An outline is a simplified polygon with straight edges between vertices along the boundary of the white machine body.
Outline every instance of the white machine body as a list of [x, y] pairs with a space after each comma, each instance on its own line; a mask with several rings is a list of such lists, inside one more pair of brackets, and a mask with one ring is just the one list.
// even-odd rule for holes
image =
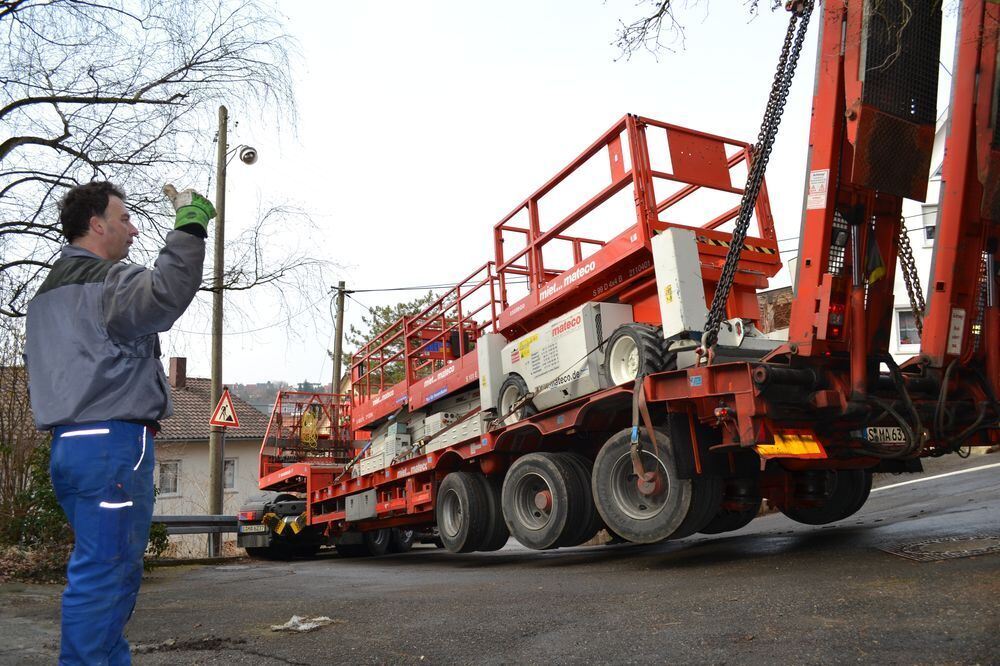
[[500, 386], [508, 375], [513, 373], [521, 376], [530, 391], [536, 393], [532, 403], [539, 409], [543, 410], [609, 386], [601, 371], [605, 350], [598, 347], [620, 326], [633, 321], [632, 308], [626, 304], [589, 302], [576, 308], [502, 347], [499, 356], [499, 373], [491, 364], [491, 359], [484, 359], [485, 346], [480, 346], [481, 397], [483, 410], [497, 409]]
[[692, 338], [699, 340], [708, 318], [708, 311], [695, 230], [670, 227], [651, 239], [654, 269], [664, 337], [668, 340]]

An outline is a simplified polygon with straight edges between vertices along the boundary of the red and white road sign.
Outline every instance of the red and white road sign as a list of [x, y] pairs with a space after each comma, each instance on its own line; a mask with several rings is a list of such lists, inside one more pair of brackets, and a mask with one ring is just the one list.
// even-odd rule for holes
[[234, 408], [229, 390], [225, 387], [219, 402], [210, 419], [209, 424], [213, 426], [219, 426], [237, 428], [239, 427], [239, 421]]

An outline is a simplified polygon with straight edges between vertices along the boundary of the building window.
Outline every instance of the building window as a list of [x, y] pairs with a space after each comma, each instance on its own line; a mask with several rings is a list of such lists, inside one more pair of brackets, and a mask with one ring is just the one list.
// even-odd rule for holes
[[228, 458], [224, 460], [223, 477], [223, 488], [227, 490], [235, 490], [236, 472], [236, 468], [237, 460], [234, 458]]
[[922, 209], [923, 243], [924, 247], [932, 247], [936, 236], [936, 229], [938, 214], [938, 209], [937, 205], [923, 205]]
[[159, 461], [158, 485], [159, 495], [179, 495], [179, 481], [180, 461]]
[[899, 343], [901, 345], [916, 345], [920, 343], [920, 336], [916, 326], [916, 322], [915, 317], [912, 311], [902, 310], [897, 312]]

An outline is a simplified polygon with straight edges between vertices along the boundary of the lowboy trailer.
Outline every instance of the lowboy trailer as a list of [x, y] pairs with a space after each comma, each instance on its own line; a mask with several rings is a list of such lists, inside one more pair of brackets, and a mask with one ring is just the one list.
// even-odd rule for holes
[[[643, 543], [737, 530], [757, 516], [763, 498], [795, 521], [816, 525], [842, 520], [865, 505], [874, 472], [919, 472], [922, 459], [1000, 443], [1000, 310], [996, 259], [1000, 242], [1000, 4], [966, 0], [961, 5], [934, 264], [926, 307], [901, 218], [902, 198], [924, 199], [935, 131], [941, 3], [826, 0], [821, 10], [809, 1], [790, 2], [790, 27], [760, 135], [753, 145], [635, 115], [624, 117], [494, 227], [495, 256], [418, 314], [390, 325], [352, 358], [352, 395], [279, 394], [260, 456], [260, 488], [283, 494], [240, 511], [239, 544], [260, 556], [309, 552], [326, 543], [349, 555], [407, 550], [416, 530], [437, 530], [432, 536], [451, 552], [496, 551], [512, 536], [528, 548], [543, 549], [580, 545], [604, 528], [621, 539]], [[807, 178], [791, 324], [785, 336], [761, 332], [757, 294], [781, 268], [763, 174], [808, 23], [821, 24]], [[888, 353], [896, 266], [905, 274], [922, 339], [921, 354], [899, 366]]]

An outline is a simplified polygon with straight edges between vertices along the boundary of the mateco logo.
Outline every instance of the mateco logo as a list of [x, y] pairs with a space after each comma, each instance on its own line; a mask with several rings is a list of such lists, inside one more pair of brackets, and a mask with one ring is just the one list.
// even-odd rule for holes
[[566, 276], [563, 281], [563, 286], [568, 286], [593, 271], [596, 267], [596, 261], [592, 261], [587, 264], [578, 268], [569, 275]]
[[582, 316], [578, 314], [553, 326], [551, 330], [551, 336], [558, 336], [578, 326], [582, 323]]

